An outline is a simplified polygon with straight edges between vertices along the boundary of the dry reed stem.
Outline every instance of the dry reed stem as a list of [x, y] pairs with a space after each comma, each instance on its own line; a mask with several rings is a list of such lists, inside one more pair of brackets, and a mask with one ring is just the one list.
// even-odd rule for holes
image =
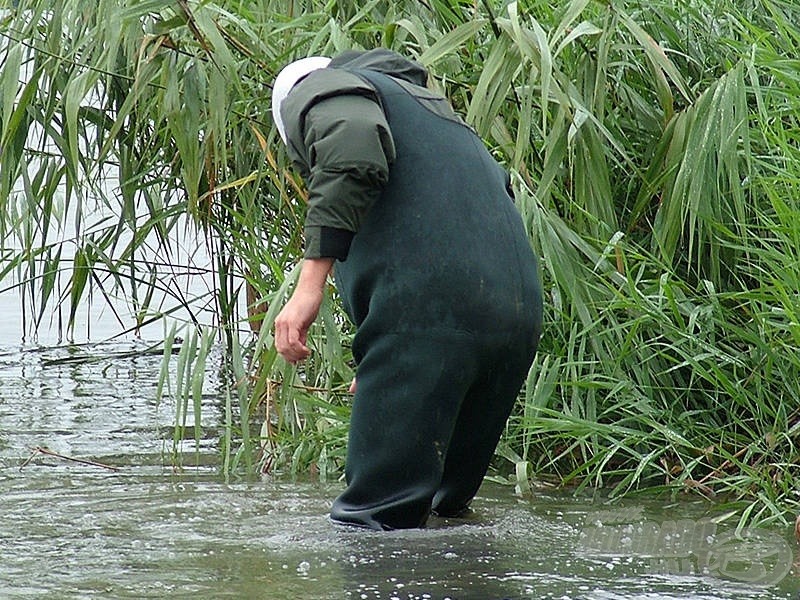
[[119, 471], [121, 468], [114, 466], [105, 464], [94, 461], [67, 456], [50, 450], [40, 446], [38, 446], [33, 449], [33, 453], [31, 455], [19, 468], [20, 471], [31, 462], [32, 459], [38, 454], [42, 454], [64, 460], [102, 468], [114, 471]]

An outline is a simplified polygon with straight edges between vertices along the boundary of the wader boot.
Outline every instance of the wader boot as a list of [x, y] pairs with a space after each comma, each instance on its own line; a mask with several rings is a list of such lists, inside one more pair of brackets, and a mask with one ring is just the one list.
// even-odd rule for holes
[[353, 239], [347, 259], [336, 266], [337, 285], [348, 313], [358, 328], [352, 349], [358, 368], [358, 384], [353, 404], [346, 465], [347, 488], [332, 505], [331, 520], [376, 529], [423, 527], [431, 511], [447, 518], [464, 512], [481, 484], [502, 431], [534, 356], [541, 326], [542, 301], [537, 265], [520, 217], [509, 194], [507, 176], [470, 128], [427, 108], [424, 102], [436, 100], [413, 95], [391, 78], [373, 71], [351, 70], [377, 88], [398, 151], [386, 186]]

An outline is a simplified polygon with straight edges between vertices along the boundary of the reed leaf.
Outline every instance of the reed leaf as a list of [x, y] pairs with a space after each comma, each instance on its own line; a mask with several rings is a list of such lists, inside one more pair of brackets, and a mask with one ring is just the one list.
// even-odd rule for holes
[[[780, 521], [799, 505], [792, 489], [798, 457], [800, 377], [798, 310], [800, 205], [798, 6], [781, 0], [567, 1], [444, 0], [383, 2], [263, 0], [59, 2], [0, 0], [0, 289], [21, 298], [27, 337], [66, 314], [69, 337], [87, 303], [120, 303], [121, 329], [133, 332], [163, 320], [165, 361], [178, 361], [175, 381], [162, 381], [158, 393], [176, 399], [174, 459], [185, 445], [184, 428], [194, 413], [192, 441], [199, 445], [201, 374], [217, 368], [225, 380], [221, 467], [228, 473], [269, 469], [335, 476], [342, 467], [348, 409], [352, 331], [331, 288], [310, 338], [315, 354], [299, 370], [280, 361], [272, 347], [271, 326], [295, 279], [302, 248], [305, 189], [289, 163], [269, 114], [269, 87], [280, 67], [293, 58], [383, 45], [418, 59], [430, 69], [432, 85], [445, 92], [513, 176], [516, 201], [541, 264], [547, 302], [545, 330], [536, 360], [494, 464], [502, 480], [552, 478], [567, 486], [608, 486], [616, 496], [647, 486], [722, 497], [741, 519]], [[184, 280], [203, 278], [204, 286], [190, 290]]]

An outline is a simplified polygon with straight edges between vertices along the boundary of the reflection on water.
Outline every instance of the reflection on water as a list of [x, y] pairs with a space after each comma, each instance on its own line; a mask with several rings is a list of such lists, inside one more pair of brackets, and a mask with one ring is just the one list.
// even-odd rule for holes
[[[695, 598], [706, 599], [796, 598], [800, 587], [793, 575], [781, 574], [776, 585], [763, 585], [751, 568], [755, 563], [779, 573], [788, 548], [782, 532], [768, 531], [755, 547], [740, 539], [733, 548], [751, 548], [749, 564], [728, 549], [725, 562], [720, 557], [722, 531], [707, 524], [709, 506], [697, 503], [666, 507], [634, 501], [608, 508], [562, 494], [541, 494], [532, 501], [516, 499], [508, 488], [487, 484], [475, 504], [477, 519], [463, 524], [439, 522], [427, 530], [382, 533], [336, 528], [327, 521], [328, 505], [342, 485], [255, 480], [226, 483], [216, 474], [215, 427], [219, 422], [218, 400], [212, 388], [206, 392], [202, 425], [209, 436], [201, 450], [199, 465], [175, 472], [169, 459], [174, 406], [154, 398], [161, 357], [149, 356], [119, 360], [59, 362], [69, 352], [64, 349], [22, 352], [11, 349], [0, 353], [0, 598], [128, 598], [405, 599], [419, 598], [498, 599], [502, 598], [613, 599]], [[119, 467], [117, 472], [30, 453], [37, 446]], [[136, 347], [95, 348], [96, 355]], [[193, 452], [182, 462], [196, 465]], [[708, 572], [691, 572], [700, 565]]]

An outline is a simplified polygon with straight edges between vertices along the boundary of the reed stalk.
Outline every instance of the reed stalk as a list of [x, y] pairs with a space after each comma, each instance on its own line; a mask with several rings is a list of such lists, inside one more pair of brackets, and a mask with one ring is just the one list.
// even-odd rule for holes
[[[417, 59], [431, 71], [431, 84], [449, 96], [513, 175], [517, 201], [541, 264], [547, 294], [545, 331], [534, 367], [497, 455], [497, 473], [528, 490], [531, 478], [552, 478], [564, 485], [607, 487], [614, 497], [644, 489], [703, 495], [736, 505], [743, 520], [783, 521], [796, 509], [800, 383], [798, 296], [800, 285], [800, 145], [798, 141], [800, 8], [784, 0], [632, 0], [406, 1], [178, 0], [112, 0], [94, 3], [0, 0], [0, 290], [22, 297], [28, 338], [45, 325], [58, 327], [67, 342], [75, 337], [77, 317], [89, 301], [130, 307], [119, 315], [121, 332], [135, 333], [149, 323], [167, 321], [166, 356], [182, 337], [180, 379], [160, 389], [180, 398], [176, 423], [200, 422], [198, 395], [212, 339], [221, 345], [225, 420], [221, 463], [226, 473], [265, 469], [333, 477], [342, 469], [352, 365], [351, 334], [332, 288], [311, 336], [314, 356], [297, 370], [277, 359], [271, 340], [271, 323], [293, 284], [302, 248], [303, 186], [289, 163], [269, 116], [269, 85], [279, 68], [294, 57], [385, 45]], [[209, 286], [200, 290], [185, 284], [202, 273]]]

